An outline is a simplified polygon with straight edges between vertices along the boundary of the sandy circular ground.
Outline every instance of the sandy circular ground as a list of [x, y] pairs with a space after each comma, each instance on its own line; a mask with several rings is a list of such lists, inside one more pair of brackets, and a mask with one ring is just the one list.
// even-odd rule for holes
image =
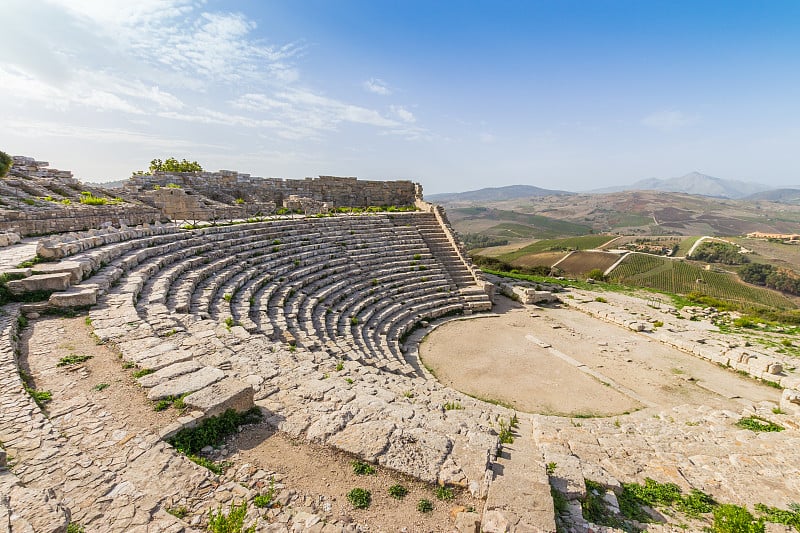
[[479, 398], [506, 403], [524, 412], [574, 416], [609, 416], [622, 414], [646, 407], [669, 407], [689, 403], [701, 403], [721, 408], [735, 407], [738, 396], [753, 401], [776, 401], [780, 392], [648, 338], [646, 334], [639, 334], [562, 306], [543, 308], [523, 306], [504, 297], [498, 297], [494, 310], [499, 316], [453, 321], [440, 326], [424, 339], [419, 350], [422, 361], [442, 383]]

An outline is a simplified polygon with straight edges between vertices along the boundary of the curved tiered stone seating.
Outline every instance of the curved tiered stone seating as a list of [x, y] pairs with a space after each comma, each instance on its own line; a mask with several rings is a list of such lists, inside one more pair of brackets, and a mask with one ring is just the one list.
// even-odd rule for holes
[[421, 214], [412, 219], [395, 216], [346, 217], [281, 221], [194, 230], [182, 238], [150, 240], [146, 248], [124, 254], [106, 254], [113, 257], [94, 277], [111, 278], [101, 289], [116, 281], [124, 271], [128, 280], [142, 280], [126, 284], [115, 291], [137, 299], [136, 310], [158, 334], [182, 331], [188, 323], [198, 319], [230, 320], [288, 342], [314, 348], [326, 346], [339, 355], [356, 350], [353, 359], [376, 361], [387, 358], [394, 368], [412, 375], [417, 371], [403, 360], [397, 340], [417, 322], [451, 312], [463, 311], [469, 306], [452, 277], [432, 253], [416, 227], [407, 222], [431, 218]]
[[[325, 351], [331, 357], [346, 359], [411, 376], [420, 375], [417, 363], [405, 360], [399, 341], [417, 323], [447, 314], [469, 311], [471, 304], [458, 289], [464, 282], [463, 273], [456, 273], [457, 281], [427, 245], [433, 233], [431, 214], [411, 214], [277, 220], [257, 223], [177, 231], [172, 228], [127, 233], [128, 241], [115, 234], [113, 242], [73, 253], [69, 260], [77, 264], [87, 278], [74, 289], [95, 291], [105, 303], [120, 310], [108, 330], [112, 339], [136, 324], [130, 360], [143, 368], [158, 370], [199, 358], [193, 353], [161, 339], [186, 331], [195, 323], [205, 321], [228, 328], [242, 325], [245, 332], [264, 334], [287, 345]], [[220, 382], [241, 394], [241, 387], [229, 384], [224, 372], [226, 360], [205, 362], [167, 387], [155, 385], [153, 377], [144, 381], [153, 398], [191, 393]], [[425, 226], [428, 240], [421, 234], [417, 224]], [[123, 353], [130, 333], [124, 332]], [[105, 317], [97, 313], [102, 325]]]

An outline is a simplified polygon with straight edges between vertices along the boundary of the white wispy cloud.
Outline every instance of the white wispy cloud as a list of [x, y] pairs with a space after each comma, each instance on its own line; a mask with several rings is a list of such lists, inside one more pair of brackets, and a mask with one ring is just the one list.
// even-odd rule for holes
[[397, 106], [393, 105], [389, 107], [392, 113], [392, 114], [399, 118], [403, 122], [408, 123], [412, 123], [416, 122], [416, 118], [413, 113], [402, 106]]
[[[119, 116], [133, 127], [150, 128], [155, 120], [226, 126], [268, 131], [284, 139], [318, 139], [346, 124], [358, 125], [389, 133], [414, 138], [420, 130], [404, 128], [417, 119], [403, 106], [392, 106], [386, 112], [325, 95], [303, 83], [297, 61], [306, 51], [302, 41], [271, 45], [258, 35], [256, 22], [241, 13], [214, 10], [203, 0], [18, 0], [5, 0], [0, 3], [0, 20], [16, 20], [11, 30], [0, 34], [0, 101], [10, 102], [5, 118], [22, 119], [26, 110], [45, 108], [57, 113], [51, 120], [64, 120], [64, 131], [77, 114], [98, 113], [106, 117]], [[374, 77], [363, 84], [366, 91], [387, 96], [393, 92], [384, 81]], [[97, 136], [105, 137], [109, 132], [100, 129]]]
[[362, 85], [365, 90], [371, 93], [380, 95], [384, 96], [391, 95], [392, 91], [386, 82], [380, 79], [376, 78], [371, 78], [370, 80], [364, 81]]
[[670, 131], [682, 128], [694, 122], [695, 118], [677, 110], [660, 110], [652, 113], [642, 118], [641, 123], [648, 127], [663, 131]]
[[261, 93], [247, 93], [230, 102], [233, 107], [256, 115], [260, 114], [269, 115], [277, 119], [278, 129], [284, 128], [289, 137], [294, 137], [298, 133], [304, 132], [310, 136], [323, 131], [334, 131], [342, 123], [358, 124], [383, 128], [394, 128], [400, 126], [401, 122], [382, 115], [379, 111], [333, 99], [306, 89], [287, 88], [269, 95]]

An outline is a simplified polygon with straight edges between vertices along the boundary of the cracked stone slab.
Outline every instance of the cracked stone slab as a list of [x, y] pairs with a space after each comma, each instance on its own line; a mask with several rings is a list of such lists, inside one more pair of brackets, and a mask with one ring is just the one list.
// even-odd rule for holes
[[158, 400], [173, 396], [177, 397], [186, 393], [192, 393], [219, 381], [225, 377], [225, 373], [220, 369], [212, 367], [204, 367], [194, 372], [183, 375], [155, 386], [147, 393], [150, 400]]
[[137, 380], [143, 388], [151, 388], [170, 379], [199, 370], [203, 367], [198, 361], [190, 360], [176, 363], [162, 368], [154, 373], [143, 376]]
[[185, 404], [191, 408], [203, 411], [204, 415], [208, 417], [220, 415], [230, 408], [238, 412], [246, 411], [254, 406], [254, 390], [250, 385], [234, 379], [226, 378], [203, 388], [191, 394], [184, 399]]

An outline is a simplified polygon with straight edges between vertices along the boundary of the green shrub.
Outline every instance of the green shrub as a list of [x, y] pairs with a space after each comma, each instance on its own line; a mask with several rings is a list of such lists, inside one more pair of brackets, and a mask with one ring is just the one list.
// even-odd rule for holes
[[459, 403], [461, 402], [446, 402], [443, 407], [446, 411], [453, 410], [459, 410], [463, 409], [463, 406]]
[[10, 169], [13, 163], [13, 158], [8, 154], [0, 150], [0, 178], [5, 177]]
[[764, 515], [764, 519], [768, 522], [787, 525], [793, 527], [796, 531], [800, 531], [800, 505], [796, 504], [789, 505], [791, 510], [786, 510], [773, 507], [769, 507], [760, 503], [755, 505], [755, 509]]
[[713, 510], [713, 527], [712, 531], [715, 533], [763, 533], [765, 528], [763, 519], [757, 520], [754, 517], [748, 510], [740, 506], [729, 504], [721, 504]]
[[213, 461], [203, 457], [193, 454], [186, 454], [187, 458], [196, 464], [205, 468], [217, 475], [221, 475], [223, 472], [223, 465], [218, 464]]
[[505, 423], [502, 419], [499, 423], [500, 427], [499, 436], [499, 440], [501, 444], [512, 444], [514, 441], [514, 437], [510, 426]]
[[154, 373], [155, 371], [152, 369], [147, 368], [143, 368], [132, 373], [132, 377], [135, 379]]
[[391, 497], [397, 499], [403, 499], [408, 493], [408, 489], [402, 485], [398, 484], [395, 484], [388, 489], [388, 492]]
[[85, 529], [84, 526], [78, 523], [69, 523], [66, 529], [66, 533], [85, 533]]
[[675, 483], [660, 483], [650, 478], [646, 478], [644, 485], [633, 483], [623, 485], [624, 489], [630, 492], [636, 498], [643, 503], [651, 507], [658, 505], [664, 505], [669, 506], [676, 502], [681, 500], [681, 490]]
[[26, 391], [32, 398], [40, 409], [44, 407], [44, 405], [52, 400], [52, 392], [44, 390], [40, 391], [28, 386], [24, 386]]
[[228, 436], [236, 432], [240, 425], [261, 422], [262, 416], [259, 408], [255, 407], [247, 411], [239, 413], [230, 408], [221, 415], [208, 418], [195, 427], [183, 429], [168, 441], [176, 450], [187, 455], [197, 454], [204, 446], [214, 446], [219, 444]]
[[61, 358], [56, 366], [59, 367], [68, 366], [81, 363], [86, 361], [92, 358], [94, 356], [84, 355], [71, 354]]
[[254, 505], [258, 508], [266, 508], [271, 507], [275, 495], [274, 476], [270, 480], [270, 485], [266, 493], [258, 495], [254, 498]]
[[704, 514], [712, 512], [716, 502], [708, 495], [696, 489], [692, 489], [689, 495], [685, 496], [676, 505], [677, 509], [692, 517], [697, 517], [701, 514]]
[[372, 475], [376, 473], [376, 469], [371, 465], [362, 461], [354, 460], [351, 464], [354, 474], [359, 475]]
[[447, 486], [438, 486], [435, 491], [435, 494], [438, 500], [448, 501], [454, 499], [454, 494], [453, 489]]
[[165, 508], [165, 511], [171, 515], [179, 519], [183, 519], [189, 514], [189, 510], [186, 507], [182, 506], [181, 507]]
[[653, 508], [660, 506], [672, 507], [692, 517], [696, 517], [702, 514], [711, 512], [716, 504], [710, 496], [694, 488], [687, 496], [682, 495], [679, 487], [673, 483], [660, 483], [650, 478], [646, 478], [644, 485], [633, 483], [623, 483], [623, 491], [618, 498], [621, 513], [627, 518], [641, 522], [651, 521], [650, 516], [641, 508], [645, 506]]
[[426, 499], [422, 499], [417, 502], [416, 508], [419, 512], [426, 513], [431, 512], [434, 508], [432, 502]]
[[747, 429], [756, 432], [779, 432], [784, 430], [784, 427], [757, 416], [751, 416], [740, 419], [736, 424], [736, 426], [743, 429]]
[[209, 513], [208, 531], [211, 533], [255, 533], [256, 527], [252, 526], [248, 528], [244, 528], [244, 520], [247, 513], [247, 502], [242, 502], [239, 506], [233, 504], [227, 514], [223, 512], [221, 506], [215, 513], [212, 509]]
[[99, 383], [92, 388], [97, 391], [101, 391], [109, 387], [110, 385], [107, 383]]
[[346, 495], [347, 499], [355, 509], [365, 509], [369, 507], [371, 503], [371, 491], [361, 488], [354, 488]]
[[91, 192], [85, 191], [81, 192], [80, 203], [87, 205], [105, 205], [110, 202], [107, 198], [101, 197], [97, 197], [93, 196]]
[[[202, 166], [195, 161], [189, 161], [185, 158], [180, 161], [173, 157], [170, 157], [165, 160], [157, 159], [150, 160], [149, 171], [151, 174], [157, 171], [170, 172], [202, 172], [203, 170]], [[167, 187], [173, 186], [176, 188], [180, 188], [174, 184], [170, 183]]]

